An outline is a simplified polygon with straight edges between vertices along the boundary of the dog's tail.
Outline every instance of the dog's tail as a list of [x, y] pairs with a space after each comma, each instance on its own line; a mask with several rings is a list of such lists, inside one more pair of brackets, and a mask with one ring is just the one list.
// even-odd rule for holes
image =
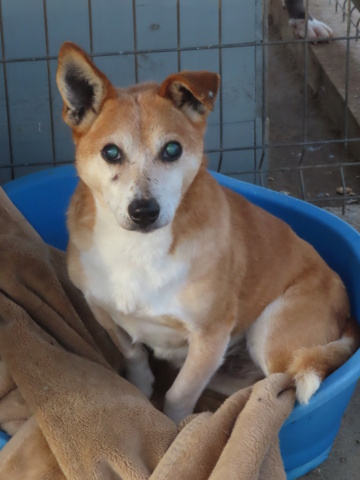
[[294, 378], [295, 382], [297, 400], [302, 404], [307, 404], [311, 397], [318, 389], [322, 381], [326, 377], [347, 361], [360, 345], [360, 338], [359, 327], [356, 321], [351, 317], [347, 322], [342, 337], [325, 345], [314, 346], [314, 347], [300, 349], [295, 353], [294, 358], [288, 369], [288, 373]]

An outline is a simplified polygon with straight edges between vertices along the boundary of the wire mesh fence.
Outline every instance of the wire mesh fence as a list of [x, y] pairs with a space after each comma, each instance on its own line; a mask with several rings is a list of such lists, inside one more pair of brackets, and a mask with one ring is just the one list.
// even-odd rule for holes
[[[295, 45], [288, 41], [289, 35], [283, 35], [282, 41], [285, 48], [290, 49], [298, 70], [301, 88], [298, 94], [297, 128], [290, 141], [274, 142], [274, 138], [270, 135], [270, 168], [275, 167], [271, 175], [278, 174], [288, 185], [288, 190], [297, 196], [322, 206], [341, 204], [344, 211], [346, 204], [358, 202], [360, 170], [358, 161], [359, 133], [357, 78], [359, 70], [359, 12], [350, 1], [325, 1], [306, 2], [306, 8], [310, 2], [319, 20], [330, 22], [334, 35], [327, 43], [314, 45], [308, 41], [297, 41]], [[286, 92], [283, 96], [284, 117], [291, 123], [291, 115], [286, 111]], [[281, 161], [275, 161], [280, 149], [286, 150]], [[267, 95], [271, 105], [272, 92], [270, 83]], [[269, 109], [270, 124], [274, 117], [274, 111]], [[278, 17], [275, 22], [278, 26], [281, 22]], [[271, 72], [271, 61], [268, 68]], [[281, 187], [278, 182], [275, 188]]]
[[[357, 73], [360, 69], [359, 41], [360, 33], [359, 0], [304, 0], [306, 11], [315, 9], [319, 21], [331, 18], [334, 35], [326, 44], [315, 45], [307, 38], [296, 38], [288, 24], [281, 0], [255, 0], [251, 3], [234, 0], [193, 0], [62, 0], [0, 0], [0, 183], [5, 182], [40, 169], [73, 163], [73, 149], [70, 133], [61, 120], [61, 100], [56, 88], [55, 78], [57, 53], [62, 41], [72, 40], [84, 48], [115, 85], [122, 86], [145, 80], [163, 80], [168, 74], [185, 69], [205, 69], [220, 72], [222, 82], [216, 108], [210, 118], [205, 143], [210, 168], [231, 176], [282, 191], [320, 205], [346, 204], [360, 201], [360, 164], [358, 157], [360, 134], [357, 121]], [[329, 86], [332, 80], [327, 68], [341, 76], [340, 85]], [[315, 117], [322, 124], [315, 127]], [[289, 82], [285, 77], [290, 72]]]

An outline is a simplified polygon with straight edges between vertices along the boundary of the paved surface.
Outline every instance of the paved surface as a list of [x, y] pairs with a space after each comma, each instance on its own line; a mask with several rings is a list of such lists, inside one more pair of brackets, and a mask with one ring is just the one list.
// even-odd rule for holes
[[[275, 143], [298, 141], [302, 133], [303, 91], [303, 85], [289, 56], [283, 47], [269, 47], [269, 63], [268, 110], [270, 133], [270, 142]], [[329, 458], [317, 468], [302, 478], [316, 480], [360, 480], [360, 385], [358, 385], [350, 404], [343, 418], [340, 429]], [[301, 198], [301, 191], [298, 172], [281, 171], [282, 166], [297, 165], [300, 148], [270, 149], [270, 168], [274, 169], [270, 176], [269, 187], [278, 190], [286, 191], [290, 194]], [[341, 185], [340, 173], [335, 169], [314, 169], [309, 170], [306, 179], [306, 187], [312, 198], [320, 197], [327, 194], [334, 196], [337, 187]], [[333, 125], [329, 123], [317, 102], [310, 95], [308, 107], [308, 120], [311, 136], [318, 139], [329, 138], [336, 138], [337, 133]], [[354, 156], [343, 147], [327, 144], [317, 150], [310, 150], [306, 152], [306, 161], [310, 165], [316, 165], [340, 158], [344, 161], [352, 161]], [[324, 201], [322, 206], [327, 205], [327, 209], [342, 218], [360, 231], [360, 205], [350, 204], [346, 206], [346, 213], [343, 217], [340, 202], [328, 203]], [[360, 192], [360, 175], [357, 170], [353, 169], [346, 172], [346, 180], [356, 194]]]
[[[313, 471], [303, 477], [303, 479], [324, 480], [360, 480], [360, 383], [358, 383], [352, 399], [342, 421], [340, 429], [329, 457], [326, 461]], [[360, 205], [351, 205], [346, 207], [346, 213], [343, 217], [341, 208], [329, 208], [328, 210], [345, 220], [360, 232]]]
[[[360, 232], [360, 205], [354, 204], [356, 205], [347, 205], [346, 208], [345, 213], [346, 214], [342, 215], [342, 208], [337, 207], [333, 208], [334, 207], [326, 208], [326, 210], [327, 210], [334, 214], [338, 216], [347, 222]], [[360, 471], [359, 473], [359, 480], [360, 478]]]

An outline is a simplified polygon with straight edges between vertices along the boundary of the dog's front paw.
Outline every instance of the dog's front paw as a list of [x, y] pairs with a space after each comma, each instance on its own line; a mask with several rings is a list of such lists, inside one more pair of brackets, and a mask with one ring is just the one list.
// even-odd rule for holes
[[[325, 41], [332, 37], [333, 37], [333, 31], [329, 26], [322, 22], [315, 19], [310, 19], [312, 20], [308, 20], [308, 29], [307, 36], [308, 34], [308, 39], [314, 42], [321, 41]], [[299, 38], [305, 38], [305, 19], [290, 19], [288, 24], [293, 28], [295, 35]]]
[[141, 390], [142, 393], [149, 399], [151, 398], [153, 391], [153, 384], [155, 379], [153, 374], [148, 364], [141, 362], [137, 364], [128, 365], [126, 369], [126, 376], [127, 380]]

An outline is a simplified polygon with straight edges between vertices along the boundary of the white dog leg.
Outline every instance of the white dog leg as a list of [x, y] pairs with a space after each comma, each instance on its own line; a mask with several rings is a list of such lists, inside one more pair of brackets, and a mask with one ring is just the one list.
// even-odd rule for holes
[[150, 368], [148, 360], [148, 353], [141, 343], [133, 343], [131, 337], [119, 326], [114, 322], [108, 313], [101, 308], [89, 301], [90, 307], [95, 317], [108, 333], [116, 346], [123, 355], [125, 360], [125, 375], [128, 380], [142, 391], [147, 398], [150, 398], [153, 392], [154, 376]]

